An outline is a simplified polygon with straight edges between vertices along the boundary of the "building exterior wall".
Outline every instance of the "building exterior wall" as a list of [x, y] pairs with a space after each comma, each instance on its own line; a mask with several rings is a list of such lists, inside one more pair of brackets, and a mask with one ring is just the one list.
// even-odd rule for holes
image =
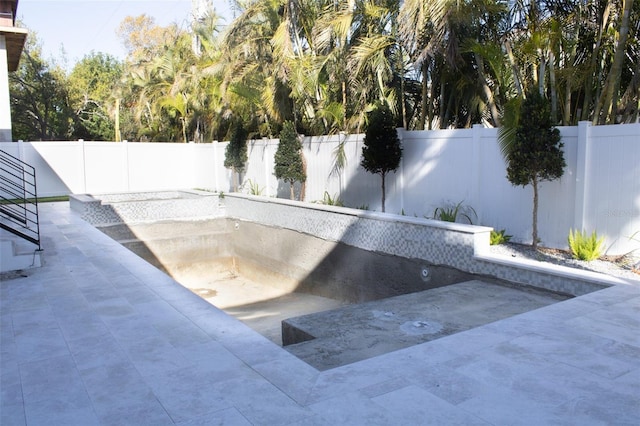
[[6, 39], [4, 35], [0, 33], [0, 142], [8, 142], [12, 141], [10, 102], [8, 76], [8, 63]]

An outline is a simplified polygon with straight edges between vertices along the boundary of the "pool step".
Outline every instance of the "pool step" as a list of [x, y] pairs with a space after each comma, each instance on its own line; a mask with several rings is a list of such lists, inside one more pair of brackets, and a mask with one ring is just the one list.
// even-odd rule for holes
[[389, 352], [433, 340], [565, 300], [567, 297], [554, 293], [512, 285], [503, 285], [473, 280], [443, 287], [340, 308], [329, 311], [283, 320], [283, 342], [287, 350], [321, 371], [358, 361]]

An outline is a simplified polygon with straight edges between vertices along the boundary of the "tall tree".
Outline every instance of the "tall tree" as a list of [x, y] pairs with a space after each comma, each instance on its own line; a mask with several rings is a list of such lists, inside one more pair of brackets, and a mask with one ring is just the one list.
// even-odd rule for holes
[[273, 41], [284, 20], [284, 6], [280, 0], [248, 1], [245, 8], [226, 30], [223, 42], [225, 49], [222, 60], [225, 61], [225, 77], [224, 86], [228, 97], [233, 99], [236, 104], [233, 109], [235, 113], [240, 113], [249, 130], [265, 136], [272, 136], [285, 120], [293, 119], [293, 104], [285, 72], [287, 68], [284, 64], [284, 55], [276, 55]]
[[122, 75], [122, 65], [116, 58], [107, 54], [92, 52], [76, 64], [68, 77], [70, 104], [74, 111], [77, 119], [77, 125], [75, 131], [76, 136], [88, 140], [115, 140], [115, 131], [114, 112], [116, 105], [116, 100], [113, 95], [114, 90]]
[[69, 105], [67, 80], [64, 71], [60, 67], [50, 63], [42, 57], [40, 48], [35, 33], [31, 32], [23, 50], [19, 67], [17, 71], [9, 74], [10, 99], [13, 135], [14, 139], [31, 140], [66, 140], [73, 139], [73, 125], [74, 117], [73, 110]]
[[[154, 46], [155, 53], [153, 57], [145, 58], [141, 54], [128, 57], [124, 91], [130, 93], [133, 107], [139, 128], [139, 136], [159, 141], [188, 141], [193, 117], [193, 99], [197, 98], [199, 87], [197, 80], [200, 74], [196, 65], [196, 57], [192, 47], [192, 37], [183, 31], [172, 34], [171, 44]], [[167, 42], [160, 39], [158, 43]]]
[[163, 51], [166, 46], [171, 46], [181, 32], [175, 23], [164, 27], [157, 25], [154, 18], [145, 14], [137, 16], [127, 16], [120, 24], [116, 32], [121, 41], [128, 53], [129, 60], [134, 62], [141, 61], [148, 61]]
[[381, 186], [382, 196], [381, 200], [382, 212], [385, 212], [386, 188], [385, 180], [388, 173], [393, 172], [399, 167], [402, 154], [402, 149], [395, 125], [395, 119], [389, 107], [384, 103], [380, 103], [369, 115], [362, 153], [361, 166], [370, 173], [381, 175]]
[[[623, 0], [622, 4], [619, 28], [617, 32], [615, 49], [612, 63], [609, 72], [605, 81], [601, 97], [595, 108], [593, 123], [601, 123], [615, 124], [615, 119], [617, 102], [619, 98], [620, 84], [624, 59], [627, 49], [627, 42], [630, 29], [631, 12], [633, 5], [633, 0]], [[636, 57], [636, 61], [640, 61], [640, 58]]]
[[535, 88], [527, 96], [522, 104], [519, 122], [515, 133], [515, 137], [507, 152], [508, 163], [507, 170], [507, 178], [513, 185], [524, 186], [531, 185], [533, 189], [532, 236], [532, 246], [536, 250], [538, 242], [538, 228], [537, 224], [538, 210], [538, 191], [540, 182], [558, 179], [563, 175], [566, 164], [564, 158], [560, 133], [558, 129], [553, 127], [550, 115], [550, 104]]

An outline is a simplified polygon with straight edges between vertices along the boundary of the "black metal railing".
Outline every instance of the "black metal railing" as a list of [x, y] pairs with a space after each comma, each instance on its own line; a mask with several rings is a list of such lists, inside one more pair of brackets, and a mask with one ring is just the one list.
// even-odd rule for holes
[[38, 246], [38, 250], [41, 250], [38, 205], [35, 168], [0, 149], [0, 228], [20, 237]]

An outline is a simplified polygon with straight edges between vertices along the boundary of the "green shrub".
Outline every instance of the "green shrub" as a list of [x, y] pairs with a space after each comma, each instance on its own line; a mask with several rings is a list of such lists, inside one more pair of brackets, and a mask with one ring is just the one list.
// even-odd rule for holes
[[531, 185], [533, 190], [532, 233], [532, 248], [536, 250], [539, 239], [538, 232], [538, 195], [540, 183], [544, 181], [552, 181], [562, 177], [566, 163], [564, 158], [562, 138], [560, 133], [551, 117], [550, 108], [550, 102], [536, 90], [532, 89], [522, 102], [515, 134], [510, 144], [506, 149], [508, 163], [507, 172], [507, 179], [515, 186], [523, 186]]
[[244, 186], [247, 187], [248, 191], [250, 195], [261, 195], [264, 190], [264, 188], [260, 188], [259, 184], [256, 182], [254, 182], [250, 179], [249, 179], [245, 182]]
[[585, 231], [580, 232], [578, 231], [570, 230], [568, 238], [568, 243], [573, 257], [579, 260], [590, 261], [596, 259], [600, 256], [604, 239], [605, 238], [598, 238], [595, 230], [589, 237]]
[[336, 195], [332, 198], [330, 194], [326, 191], [325, 190], [323, 197], [323, 199], [316, 202], [317, 203], [326, 205], [339, 206], [344, 206], [343, 202], [339, 199], [337, 195]]
[[449, 222], [456, 222], [460, 216], [464, 218], [470, 223], [468, 224], [473, 224], [470, 214], [472, 214], [477, 219], [477, 215], [474, 209], [470, 206], [464, 206], [462, 201], [453, 206], [441, 207], [437, 207], [434, 211], [432, 218], [438, 220]]
[[496, 245], [503, 244], [509, 242], [512, 237], [513, 236], [505, 234], [505, 229], [499, 230], [501, 231], [492, 230], [490, 236], [490, 245]]

